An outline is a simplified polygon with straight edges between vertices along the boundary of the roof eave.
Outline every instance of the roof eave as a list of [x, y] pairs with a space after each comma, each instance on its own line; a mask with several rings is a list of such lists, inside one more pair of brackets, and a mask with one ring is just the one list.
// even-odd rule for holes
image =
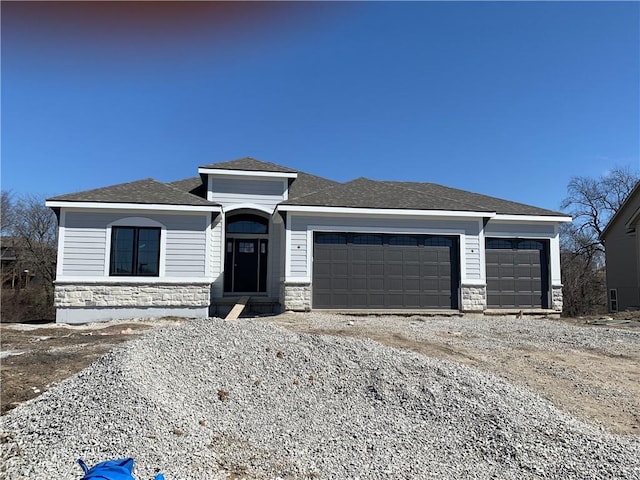
[[546, 215], [524, 214], [502, 214], [498, 213], [494, 216], [494, 220], [498, 221], [517, 222], [543, 222], [564, 223], [568, 223], [572, 221], [572, 216], [556, 215]]
[[198, 173], [202, 175], [215, 175], [238, 176], [268, 177], [275, 178], [297, 178], [298, 174], [293, 172], [262, 171], [256, 170], [223, 169], [219, 168], [198, 167]]
[[105, 210], [142, 210], [165, 211], [180, 211], [203, 212], [221, 212], [221, 206], [217, 205], [185, 205], [171, 204], [149, 203], [106, 202], [76, 201], [52, 200], [45, 201], [45, 205], [50, 208], [96, 209]]
[[406, 209], [382, 208], [354, 207], [318, 206], [294, 205], [290, 204], [279, 204], [276, 208], [276, 212], [313, 213], [342, 214], [384, 215], [415, 216], [459, 217], [476, 218], [490, 218], [495, 216], [496, 212], [484, 211], [465, 211], [443, 210]]

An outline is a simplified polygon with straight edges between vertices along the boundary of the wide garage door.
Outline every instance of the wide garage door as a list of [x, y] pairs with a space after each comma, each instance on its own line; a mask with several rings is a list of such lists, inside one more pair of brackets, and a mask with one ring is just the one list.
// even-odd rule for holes
[[313, 280], [313, 307], [337, 309], [458, 309], [458, 237], [408, 235], [341, 233], [316, 233], [314, 237]]
[[548, 274], [548, 240], [495, 239], [487, 238], [486, 243], [487, 308], [548, 308], [549, 301], [548, 296], [549, 287]]

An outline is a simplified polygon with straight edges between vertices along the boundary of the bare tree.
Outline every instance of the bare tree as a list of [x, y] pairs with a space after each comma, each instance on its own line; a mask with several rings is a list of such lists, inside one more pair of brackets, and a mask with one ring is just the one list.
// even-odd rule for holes
[[55, 279], [56, 267], [57, 221], [55, 214], [46, 206], [43, 199], [36, 196], [25, 196], [17, 201], [14, 207], [13, 225], [12, 229], [14, 236], [20, 242], [23, 252], [20, 259], [25, 265], [31, 265], [42, 278], [42, 282], [48, 297], [53, 298], [53, 283]]
[[581, 177], [573, 177], [568, 185], [568, 195], [561, 204], [561, 208], [569, 210], [573, 217], [572, 224], [565, 226], [561, 233], [561, 260], [562, 264], [564, 307], [565, 313], [571, 316], [594, 313], [598, 310], [604, 310], [606, 303], [606, 284], [604, 272], [604, 245], [600, 237], [607, 224], [620, 208], [639, 180], [640, 176], [629, 167], [617, 167], [599, 178]]
[[569, 210], [573, 217], [573, 228], [575, 229], [574, 244], [578, 251], [592, 248], [603, 253], [605, 249], [600, 236], [612, 216], [617, 212], [640, 178], [637, 172], [633, 171], [628, 167], [617, 167], [599, 178], [581, 177], [573, 177], [568, 186], [568, 197], [563, 200], [560, 208]]
[[3, 235], [10, 233], [10, 230], [13, 223], [13, 212], [11, 196], [8, 191], [2, 191], [1, 194], [0, 217], [0, 230]]
[[19, 321], [33, 319], [51, 318], [53, 314], [54, 283], [56, 267], [57, 220], [53, 211], [46, 207], [42, 198], [35, 196], [25, 196], [14, 201], [3, 192], [2, 199], [3, 218], [2, 229], [2, 241], [3, 251], [8, 248], [13, 253], [7, 258], [3, 258], [3, 270], [5, 261], [9, 261], [7, 272], [3, 272], [3, 288], [6, 279], [11, 288], [3, 291], [1, 305], [3, 321]]

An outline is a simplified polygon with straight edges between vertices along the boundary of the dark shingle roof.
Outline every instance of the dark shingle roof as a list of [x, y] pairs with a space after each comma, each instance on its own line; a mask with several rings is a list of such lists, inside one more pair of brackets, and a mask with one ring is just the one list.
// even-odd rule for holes
[[312, 193], [327, 189], [340, 184], [341, 183], [324, 178], [302, 172], [298, 172], [297, 178], [293, 180], [289, 187], [289, 198], [292, 199], [308, 195]]
[[[331, 187], [335, 185], [339, 185], [339, 183], [331, 180], [302, 172], [297, 172], [297, 178], [291, 180], [289, 188], [289, 198], [296, 198]], [[206, 198], [206, 186], [204, 185], [201, 177], [193, 177], [181, 180], [168, 183], [178, 189]]]
[[207, 195], [207, 188], [200, 176], [195, 177], [191, 177], [186, 179], [170, 182], [166, 184], [169, 185], [179, 189], [179, 190], [198, 196], [198, 197], [206, 199]]
[[246, 157], [229, 161], [215, 163], [202, 166], [199, 168], [218, 169], [231, 170], [254, 171], [274, 172], [287, 173], [297, 173], [297, 171], [289, 168], [268, 162], [264, 162], [250, 157]]
[[567, 216], [567, 214], [498, 198], [453, 188], [431, 183], [405, 182], [387, 182], [401, 186], [410, 190], [414, 190], [443, 198], [462, 202], [480, 209], [488, 209], [499, 214], [557, 216]]
[[355, 180], [304, 196], [294, 198], [282, 203], [288, 205], [340, 207], [433, 210], [469, 211], [476, 212], [495, 212], [501, 214], [541, 215], [566, 215], [560, 213], [483, 195], [433, 184], [409, 182], [375, 181], [364, 178], [360, 178]]
[[218, 206], [218, 204], [211, 202], [192, 194], [182, 191], [178, 188], [149, 178], [147, 179], [100, 188], [76, 193], [62, 195], [48, 199], [50, 201], [87, 202], [112, 203], [129, 203], [175, 205], [194, 206]]
[[[567, 214], [431, 183], [388, 181], [377, 181], [361, 177], [345, 184], [248, 157], [240, 159], [207, 165], [203, 168], [290, 173], [297, 173], [297, 178], [290, 179], [289, 198], [284, 205], [367, 208], [485, 212], [502, 214], [548, 216], [565, 216]], [[206, 186], [199, 176], [165, 184], [149, 179], [60, 196], [48, 199], [54, 201], [188, 205], [219, 206], [206, 200]]]

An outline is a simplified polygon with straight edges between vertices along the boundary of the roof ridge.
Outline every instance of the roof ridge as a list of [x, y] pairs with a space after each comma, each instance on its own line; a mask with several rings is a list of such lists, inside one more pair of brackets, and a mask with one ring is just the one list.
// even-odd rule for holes
[[297, 173], [298, 170], [275, 163], [257, 159], [257, 158], [247, 156], [239, 158], [217, 162], [210, 163], [205, 165], [201, 165], [200, 168], [217, 168], [224, 169], [250, 171], [254, 171], [254, 169], [246, 169], [235, 167], [226, 167], [224, 166], [220, 167], [219, 165], [229, 164], [229, 163], [246, 161], [255, 162], [267, 166], [274, 167], [276, 172], [277, 171], [284, 173]]

